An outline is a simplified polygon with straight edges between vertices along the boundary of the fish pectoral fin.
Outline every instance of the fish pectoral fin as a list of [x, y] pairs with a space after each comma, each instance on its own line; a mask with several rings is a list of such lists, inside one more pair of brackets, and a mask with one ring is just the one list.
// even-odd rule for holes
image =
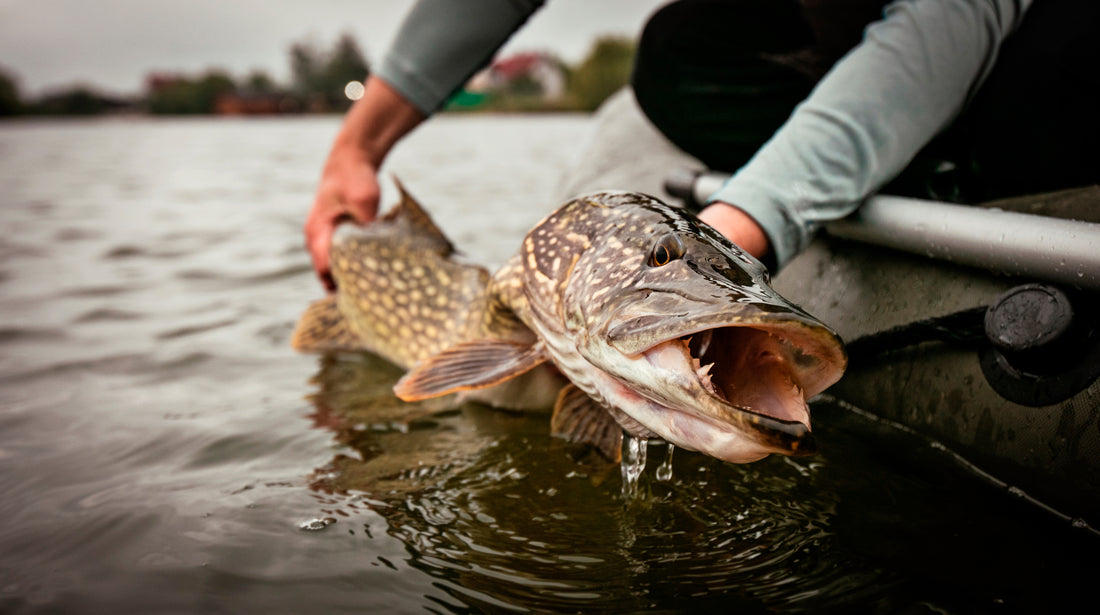
[[568, 384], [559, 393], [551, 420], [551, 435], [563, 438], [571, 442], [591, 446], [602, 456], [610, 461], [617, 463], [621, 461], [622, 427], [615, 421], [610, 412], [573, 384]]
[[397, 382], [394, 388], [395, 394], [404, 401], [417, 401], [456, 392], [490, 387], [525, 373], [546, 361], [547, 357], [541, 345], [498, 339], [482, 339], [458, 344], [423, 360]]
[[347, 326], [346, 321], [337, 306], [335, 296], [330, 296], [310, 304], [299, 320], [291, 337], [291, 347], [300, 352], [317, 352], [339, 350], [358, 350], [363, 348], [362, 340]]

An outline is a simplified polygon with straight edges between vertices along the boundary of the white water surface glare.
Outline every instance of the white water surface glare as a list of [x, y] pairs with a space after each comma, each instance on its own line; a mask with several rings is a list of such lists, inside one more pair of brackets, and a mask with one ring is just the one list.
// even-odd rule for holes
[[[948, 462], [923, 440], [870, 428], [842, 406], [818, 403], [812, 408], [820, 455], [732, 465], [658, 443], [627, 442], [629, 472], [584, 455], [549, 434], [549, 414], [515, 414], [472, 404], [443, 412], [429, 404], [403, 404], [390, 393], [400, 370], [368, 354], [297, 355], [287, 345], [292, 326], [309, 301], [322, 296], [302, 246], [301, 226], [339, 117], [0, 122], [0, 613], [390, 613], [707, 612], [966, 613], [1053, 612], [1089, 602], [1098, 571], [1093, 540], [988, 487]], [[471, 260], [496, 267], [514, 252], [523, 233], [556, 205], [559, 180], [590, 134], [587, 116], [440, 116], [417, 130], [387, 162]], [[387, 182], [384, 203], [395, 199]]]

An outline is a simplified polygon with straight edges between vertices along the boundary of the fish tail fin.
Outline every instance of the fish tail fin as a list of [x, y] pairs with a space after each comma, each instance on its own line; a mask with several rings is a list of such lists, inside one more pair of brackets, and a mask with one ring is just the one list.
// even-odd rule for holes
[[299, 320], [290, 340], [291, 347], [300, 352], [319, 352], [333, 350], [356, 350], [362, 348], [362, 343], [358, 336], [351, 330], [337, 306], [335, 296], [330, 296], [323, 299], [312, 302]]

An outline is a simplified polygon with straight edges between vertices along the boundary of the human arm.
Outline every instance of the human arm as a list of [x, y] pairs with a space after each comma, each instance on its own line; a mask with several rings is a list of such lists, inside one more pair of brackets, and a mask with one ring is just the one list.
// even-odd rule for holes
[[449, 96], [465, 83], [473, 73], [488, 64], [494, 54], [507, 40], [545, 1], [538, 0], [418, 0], [405, 19], [378, 70], [380, 75], [426, 116], [440, 109]]
[[477, 70], [488, 62], [492, 55], [521, 24], [542, 4], [542, 0], [421, 0], [414, 7], [400, 28], [378, 71], [367, 79], [364, 95], [348, 112], [330, 150], [314, 200], [304, 226], [307, 247], [317, 276], [329, 292], [335, 289], [329, 262], [332, 235], [338, 223], [350, 219], [363, 225], [373, 221], [378, 209], [380, 194], [377, 173], [391, 148], [403, 137], [444, 104], [447, 98]]
[[780, 129], [730, 181], [710, 198], [711, 203], [700, 217], [727, 218], [731, 204], [750, 217], [765, 234], [773, 262], [780, 268], [804, 248], [822, 222], [847, 216], [868, 196], [896, 175], [910, 162], [919, 150], [958, 115], [993, 66], [1001, 42], [1018, 24], [1031, 0], [916, 0], [892, 3], [885, 11], [884, 19], [868, 27], [864, 41], [838, 62]]
[[771, 247], [765, 230], [751, 216], [741, 209], [728, 204], [715, 202], [711, 204], [698, 214], [699, 219], [713, 227], [743, 250], [760, 260], [770, 259]]

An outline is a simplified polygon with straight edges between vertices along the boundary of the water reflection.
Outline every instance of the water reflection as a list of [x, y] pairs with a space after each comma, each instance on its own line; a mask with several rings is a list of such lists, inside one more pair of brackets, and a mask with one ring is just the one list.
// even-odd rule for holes
[[[1028, 524], [1044, 521], [1009, 507], [950, 468], [933, 468], [934, 480], [926, 480], [928, 459], [904, 452], [915, 444], [861, 431], [834, 408], [817, 407], [829, 428], [818, 429], [829, 446], [823, 454], [809, 458], [774, 457], [741, 467], [689, 452], [672, 457], [638, 476], [636, 497], [623, 499], [619, 467], [575, 461], [568, 444], [548, 435], [548, 415], [510, 413], [470, 404], [449, 410], [446, 403], [404, 404], [389, 391], [401, 372], [369, 354], [323, 357], [315, 380], [314, 425], [331, 430], [343, 449], [313, 476], [312, 486], [331, 500], [325, 513], [354, 518], [369, 511], [385, 519], [387, 533], [405, 543], [409, 565], [431, 576], [456, 603], [438, 603], [451, 611], [632, 611], [817, 612], [983, 612], [1008, 605], [1045, 608], [1073, 596], [1073, 587], [1096, 567], [1056, 529], [1024, 536]], [[1057, 561], [1052, 567], [1035, 569], [1036, 561]]]
[[637, 497], [623, 501], [617, 467], [577, 463], [566, 443], [548, 436], [548, 416], [513, 414], [470, 404], [455, 411], [398, 402], [388, 390], [401, 373], [369, 354], [323, 358], [316, 378], [314, 424], [333, 431], [337, 440], [347, 448], [314, 475], [313, 488], [367, 502], [388, 521], [388, 532], [407, 544], [412, 565], [436, 578], [457, 601], [477, 608], [559, 610], [602, 608], [625, 611], [659, 608], [680, 611], [719, 605], [753, 612], [776, 608], [816, 608], [846, 596], [852, 585], [876, 595], [892, 585], [888, 575], [864, 565], [844, 565], [829, 531], [837, 505], [837, 493], [818, 484], [823, 462], [781, 458], [749, 466], [730, 466], [696, 454], [683, 454], [640, 476]]

